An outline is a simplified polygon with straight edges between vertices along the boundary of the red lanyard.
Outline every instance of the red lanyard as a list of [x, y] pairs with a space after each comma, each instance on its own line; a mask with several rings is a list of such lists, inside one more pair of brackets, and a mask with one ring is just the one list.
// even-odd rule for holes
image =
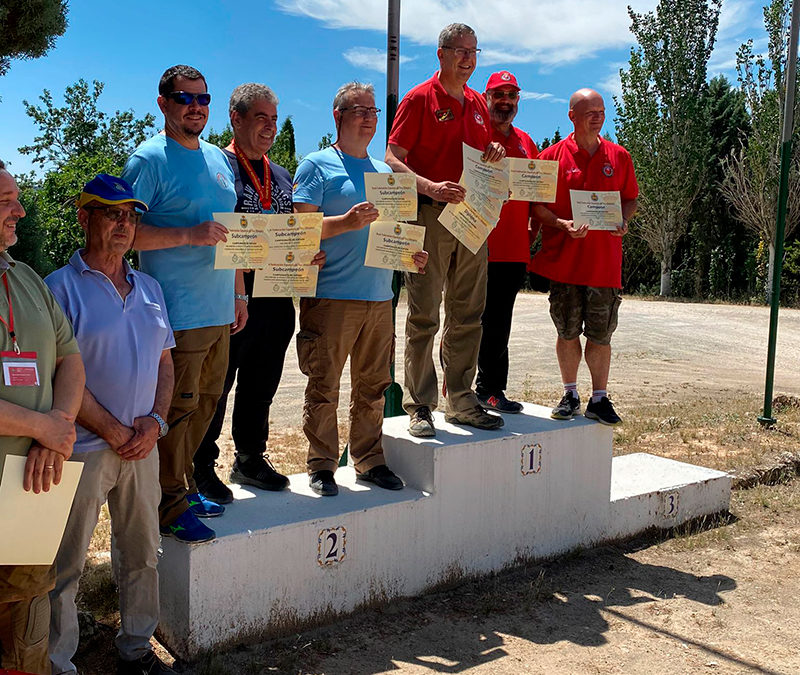
[[14, 328], [14, 320], [12, 303], [10, 295], [9, 287], [7, 278], [7, 274], [3, 274], [3, 281], [8, 302], [9, 312], [9, 318], [8, 322], [0, 315], [0, 321], [7, 329], [12, 342], [13, 348], [16, 354], [20, 354], [20, 349], [18, 345]]
[[238, 147], [234, 140], [233, 145], [234, 151], [240, 164], [244, 167], [253, 185], [258, 193], [263, 209], [267, 210], [271, 210], [271, 192], [270, 169], [269, 162], [265, 154], [262, 158], [264, 167], [264, 185], [261, 184], [249, 160]]

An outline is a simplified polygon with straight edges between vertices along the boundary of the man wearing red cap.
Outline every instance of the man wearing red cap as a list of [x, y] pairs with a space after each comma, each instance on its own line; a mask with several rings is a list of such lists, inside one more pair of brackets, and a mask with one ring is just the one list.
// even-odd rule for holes
[[441, 346], [446, 392], [446, 421], [486, 429], [496, 429], [504, 425], [501, 417], [486, 413], [471, 388], [475, 374], [481, 333], [480, 321], [486, 298], [487, 249], [485, 244], [474, 255], [438, 222], [438, 218], [447, 203], [461, 203], [466, 191], [458, 182], [462, 172], [463, 143], [483, 150], [486, 161], [497, 161], [506, 156], [501, 144], [492, 142], [486, 103], [479, 93], [468, 87], [467, 83], [476, 66], [477, 39], [472, 28], [459, 23], [446, 26], [439, 35], [437, 55], [441, 67], [433, 77], [410, 90], [399, 104], [390, 135], [385, 160], [395, 172], [416, 172], [419, 197], [418, 223], [426, 226], [425, 247], [430, 256], [425, 275], [406, 274], [405, 281], [408, 293], [408, 312], [406, 328], [404, 408], [411, 417], [408, 432], [417, 437], [430, 437], [436, 435], [431, 412], [438, 404], [438, 388], [432, 353], [434, 340], [439, 326], [439, 309], [444, 288], [445, 315]]
[[[556, 349], [565, 394], [550, 415], [555, 419], [569, 419], [581, 410], [576, 381], [582, 354], [580, 334], [586, 336], [585, 359], [591, 375], [593, 392], [584, 414], [604, 424], [613, 425], [621, 422], [606, 392], [611, 358], [611, 337], [616, 327], [621, 294], [622, 237], [627, 233], [627, 223], [637, 209], [638, 187], [630, 154], [622, 147], [600, 137], [605, 118], [604, 101], [599, 93], [590, 89], [580, 89], [570, 97], [569, 116], [575, 131], [565, 139], [543, 151], [539, 158], [559, 161], [557, 194], [555, 204], [534, 204], [534, 215], [543, 226], [542, 248], [533, 259], [534, 271], [551, 280], [550, 313], [558, 333]], [[587, 224], [573, 221], [570, 190], [593, 191], [619, 191], [624, 223], [615, 231], [589, 230]]]
[[[519, 413], [523, 408], [519, 402], [508, 400], [505, 395], [509, 365], [508, 345], [515, 299], [525, 279], [530, 255], [529, 225], [531, 218], [531, 202], [512, 200], [504, 205], [497, 225], [488, 238], [488, 265], [486, 305], [481, 321], [483, 330], [478, 357], [476, 393], [482, 406], [504, 413]], [[501, 144], [509, 157], [535, 159], [538, 155], [538, 149], [528, 134], [512, 125], [518, 109], [520, 87], [515, 76], [507, 71], [499, 71], [490, 76], [484, 92], [492, 128], [492, 140]]]

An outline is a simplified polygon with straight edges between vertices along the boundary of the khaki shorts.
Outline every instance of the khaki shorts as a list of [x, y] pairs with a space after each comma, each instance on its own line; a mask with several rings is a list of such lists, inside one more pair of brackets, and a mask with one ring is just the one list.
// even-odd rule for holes
[[611, 337], [617, 326], [619, 306], [621, 302], [621, 289], [580, 286], [556, 282], [551, 282], [549, 299], [550, 303], [550, 314], [559, 336], [565, 340], [574, 340], [582, 334], [594, 343], [604, 345], [610, 344]]

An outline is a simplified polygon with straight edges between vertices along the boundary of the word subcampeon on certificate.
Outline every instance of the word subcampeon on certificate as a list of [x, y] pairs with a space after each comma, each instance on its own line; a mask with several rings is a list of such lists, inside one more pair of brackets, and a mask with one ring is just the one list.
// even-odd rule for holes
[[523, 158], [508, 158], [509, 164], [509, 179], [510, 199], [514, 200], [548, 203], [555, 202], [556, 198], [558, 173], [558, 162], [554, 160], [543, 160]]
[[265, 216], [261, 214], [227, 213], [213, 213], [214, 220], [227, 228], [227, 241], [216, 243], [214, 269], [249, 269], [262, 267], [265, 263], [269, 250], [269, 244], [265, 230], [266, 226]]
[[413, 260], [413, 254], [423, 250], [425, 237], [425, 227], [421, 226], [398, 222], [382, 222], [376, 221], [370, 224], [369, 235], [365, 259], [365, 266], [417, 273], [418, 269]]
[[603, 230], [612, 231], [623, 226], [623, 219], [621, 207], [621, 200], [619, 191], [592, 191], [570, 190], [573, 223], [578, 227], [587, 223], [590, 230]]
[[378, 221], [385, 222], [416, 220], [418, 207], [417, 198], [416, 175], [412, 173], [386, 173], [364, 172], [366, 201], [373, 203], [379, 212]]
[[253, 291], [253, 297], [307, 297], [316, 295], [316, 290], [319, 266], [309, 264], [320, 247], [323, 216], [322, 212], [287, 214], [270, 214], [266, 216], [269, 251], [266, 264], [255, 272]]
[[0, 565], [52, 565], [60, 544], [83, 467], [81, 462], [70, 461], [64, 462], [61, 482], [57, 485], [52, 485], [49, 491], [36, 494], [32, 491], [26, 492], [23, 488], [23, 479], [26, 456], [6, 455], [0, 486], [0, 513], [5, 514], [0, 520]]

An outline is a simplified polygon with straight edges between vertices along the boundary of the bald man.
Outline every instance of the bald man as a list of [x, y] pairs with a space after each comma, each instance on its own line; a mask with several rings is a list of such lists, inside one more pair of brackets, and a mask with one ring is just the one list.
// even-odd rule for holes
[[[622, 237], [628, 232], [628, 221], [636, 212], [638, 187], [630, 154], [622, 147], [599, 136], [605, 120], [604, 100], [600, 94], [590, 89], [580, 89], [570, 97], [569, 118], [575, 130], [567, 138], [543, 151], [538, 159], [559, 161], [557, 196], [555, 203], [534, 205], [534, 215], [542, 225], [542, 247], [533, 260], [534, 271], [550, 280], [550, 314], [558, 333], [556, 351], [564, 388], [563, 397], [551, 413], [553, 419], [567, 420], [580, 412], [581, 405], [577, 387], [577, 375], [581, 359], [584, 355], [592, 379], [592, 397], [586, 407], [585, 416], [607, 425], [615, 425], [621, 422], [607, 394], [611, 354], [611, 337], [617, 325], [617, 316], [621, 296]], [[614, 231], [590, 230], [588, 224], [573, 220], [570, 190], [620, 192], [623, 224]], [[580, 342], [581, 332], [585, 337], [585, 351]]]

